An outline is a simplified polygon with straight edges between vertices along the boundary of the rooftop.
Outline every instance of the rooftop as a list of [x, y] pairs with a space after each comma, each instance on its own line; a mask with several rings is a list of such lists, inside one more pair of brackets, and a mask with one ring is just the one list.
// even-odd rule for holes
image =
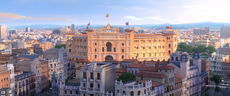
[[23, 72], [23, 74], [17, 75], [15, 77], [16, 80], [20, 80], [33, 76], [34, 76], [36, 75], [32, 72]]
[[137, 73], [136, 77], [137, 75], [137, 77], [150, 78], [157, 78], [162, 79], [166, 77], [164, 74], [152, 72], [140, 72], [142, 73]]
[[157, 87], [163, 85], [162, 83], [156, 81], [152, 81], [152, 85], [153, 87]]

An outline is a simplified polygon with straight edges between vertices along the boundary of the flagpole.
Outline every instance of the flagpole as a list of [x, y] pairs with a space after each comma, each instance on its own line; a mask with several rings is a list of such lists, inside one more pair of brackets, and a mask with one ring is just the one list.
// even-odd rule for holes
[[106, 20], [108, 23], [109, 24], [111, 23], [108, 21], [110, 21], [109, 17], [109, 13], [107, 13], [106, 16]]

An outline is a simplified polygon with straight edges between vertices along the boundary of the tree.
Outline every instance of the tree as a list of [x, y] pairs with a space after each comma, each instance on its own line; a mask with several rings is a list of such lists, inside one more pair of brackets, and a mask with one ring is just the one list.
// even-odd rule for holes
[[215, 82], [216, 87], [215, 88], [215, 93], [221, 92], [219, 91], [221, 90], [218, 86], [221, 82], [221, 76], [219, 75], [213, 75], [211, 78], [211, 80]]
[[62, 47], [66, 48], [66, 45], [64, 44], [59, 44], [55, 45], [55, 48], [62, 48]]
[[204, 45], [200, 45], [196, 47], [195, 47], [193, 51], [194, 52], [199, 52], [200, 53], [205, 52], [206, 48], [206, 46]]
[[190, 45], [185, 44], [187, 43], [182, 43], [178, 44], [178, 46], [177, 51], [186, 52], [190, 54], [190, 55], [194, 53], [194, 52], [198, 52], [206, 56], [211, 55], [211, 53], [215, 52], [216, 50], [213, 46], [209, 46], [207, 47], [204, 45], [199, 45], [195, 47], [194, 47]]
[[216, 85], [219, 85], [221, 82], [221, 76], [219, 75], [213, 75], [211, 78], [211, 80], [215, 82]]
[[119, 76], [118, 81], [126, 82], [136, 80], [136, 79], [135, 75], [134, 75], [130, 73], [126, 72], [127, 73], [123, 73], [123, 74]]
[[178, 44], [177, 52], [178, 51], [179, 51], [191, 53], [193, 52], [193, 47], [189, 45], [187, 45], [187, 44], [183, 42], [183, 43]]
[[204, 94], [200, 95], [202, 96], [210, 96], [206, 93]]
[[209, 46], [206, 48], [206, 52], [210, 55], [214, 52], [216, 52], [216, 50], [213, 46]]

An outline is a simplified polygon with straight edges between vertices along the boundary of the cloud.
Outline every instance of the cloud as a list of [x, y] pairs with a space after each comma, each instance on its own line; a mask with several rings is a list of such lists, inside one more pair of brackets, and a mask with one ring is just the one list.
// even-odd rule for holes
[[124, 19], [135, 20], [139, 21], [140, 20], [155, 20], [160, 21], [167, 20], [165, 19], [157, 16], [147, 17], [142, 17], [130, 16], [127, 16], [123, 17]]
[[0, 19], [0, 21], [9, 21], [6, 19]]
[[13, 20], [26, 19], [37, 20], [52, 21], [68, 21], [72, 19], [66, 18], [46, 18], [44, 17], [40, 18], [36, 17], [32, 17], [24, 16], [12, 13], [0, 13], [0, 20], [4, 20], [9, 19]]

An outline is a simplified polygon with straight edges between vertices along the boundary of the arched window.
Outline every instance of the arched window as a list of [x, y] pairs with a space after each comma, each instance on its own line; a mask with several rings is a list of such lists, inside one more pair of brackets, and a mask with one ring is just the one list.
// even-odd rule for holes
[[134, 96], [134, 92], [132, 90], [130, 93], [130, 96]]
[[171, 46], [171, 44], [168, 44], [169, 49]]
[[126, 95], [126, 93], [127, 92], [123, 91], [123, 95]]
[[138, 96], [141, 96], [141, 91], [138, 91]]
[[174, 61], [174, 57], [171, 57], [171, 61]]
[[112, 43], [108, 42], [106, 43], [107, 51], [107, 52], [111, 52], [112, 50]]
[[124, 59], [124, 55], [122, 55], [122, 59]]

